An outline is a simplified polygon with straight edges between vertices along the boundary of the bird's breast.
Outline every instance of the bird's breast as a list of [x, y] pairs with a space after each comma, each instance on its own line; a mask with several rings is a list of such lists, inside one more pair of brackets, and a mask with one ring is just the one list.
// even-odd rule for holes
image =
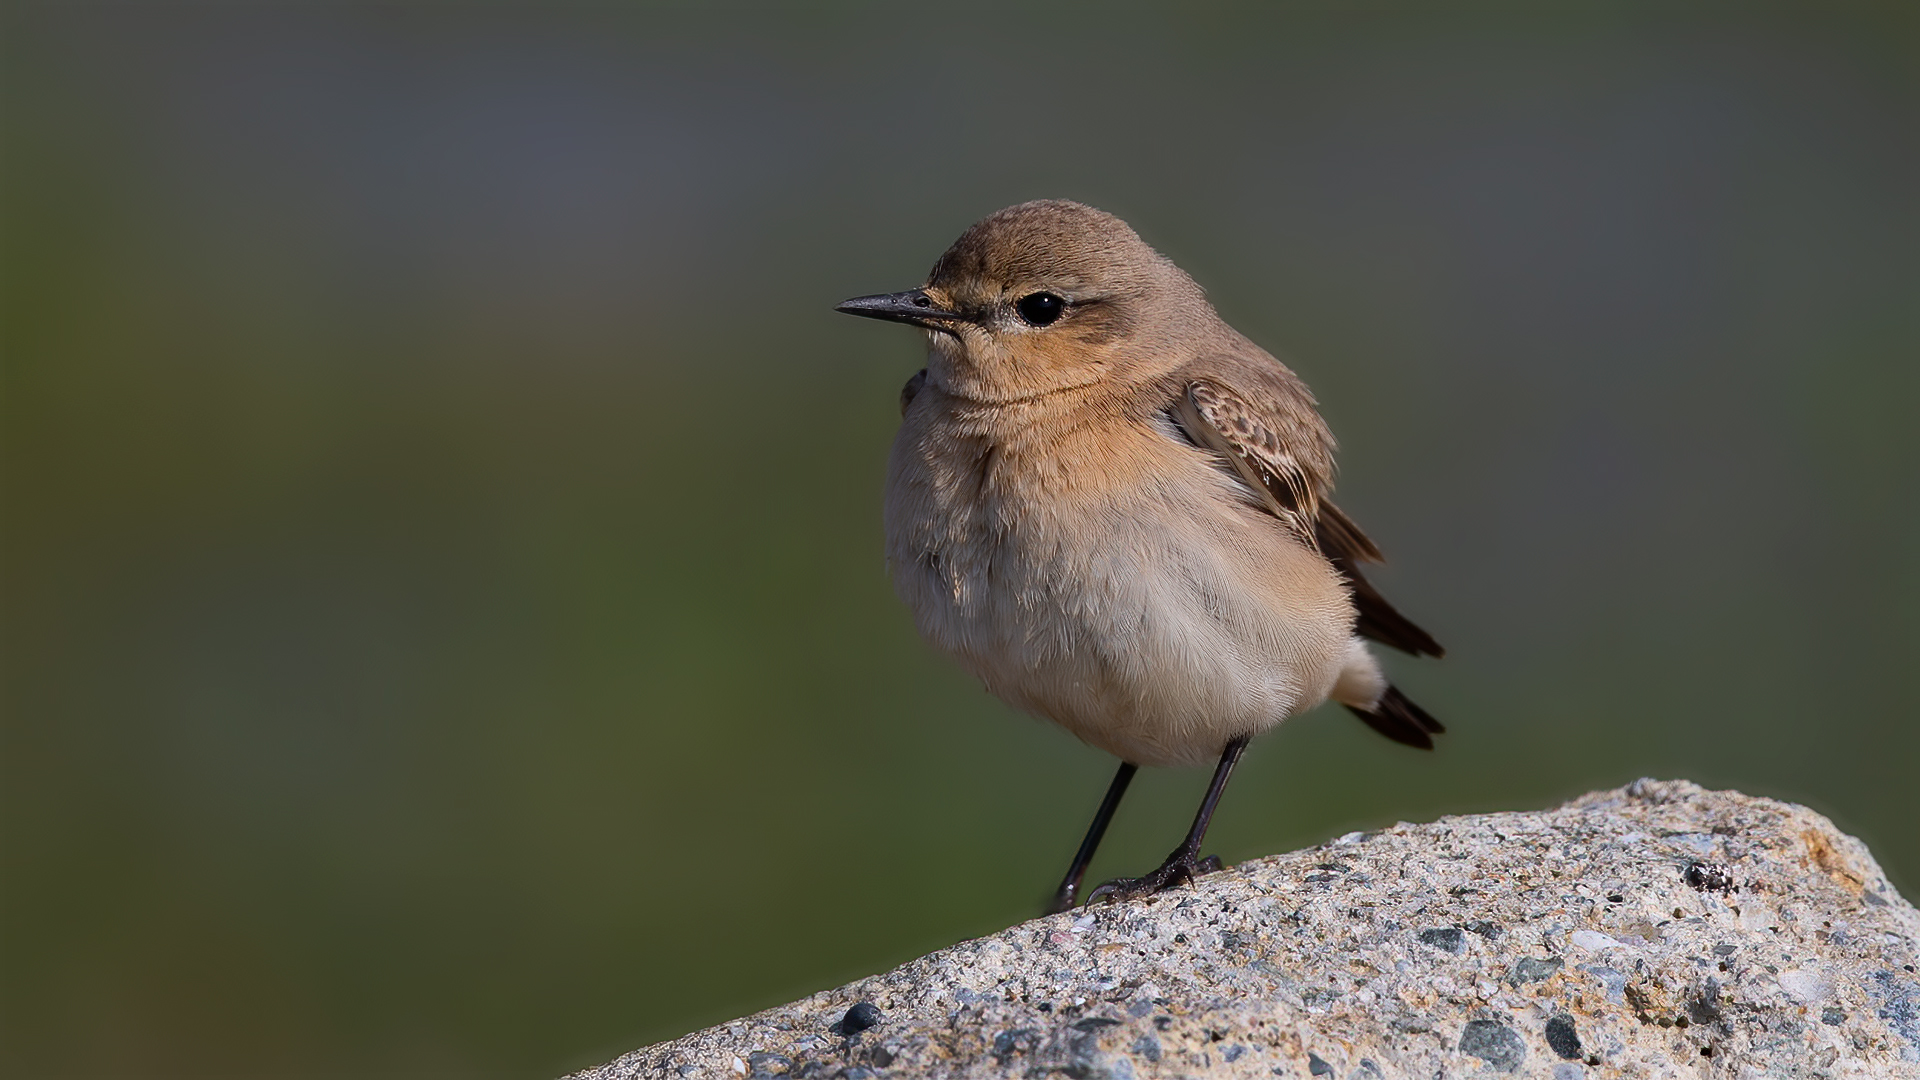
[[1165, 764], [1209, 760], [1227, 739], [1266, 727], [1326, 696], [1353, 621], [1344, 589], [1326, 561], [1248, 505], [1229, 478], [1198, 451], [1147, 421], [1096, 425], [1079, 421], [992, 424], [968, 413], [914, 408], [900, 431], [892, 454], [886, 508], [889, 566], [896, 588], [929, 641], [951, 653], [1009, 703], [1062, 723], [1082, 738], [1140, 764]]

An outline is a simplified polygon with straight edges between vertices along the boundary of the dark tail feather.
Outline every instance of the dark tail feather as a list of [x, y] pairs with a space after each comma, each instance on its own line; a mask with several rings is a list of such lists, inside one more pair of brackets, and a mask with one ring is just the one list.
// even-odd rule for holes
[[1390, 685], [1372, 711], [1366, 711], [1350, 705], [1346, 707], [1368, 726], [1393, 741], [1423, 749], [1433, 749], [1432, 735], [1445, 732], [1444, 726], [1394, 687]]

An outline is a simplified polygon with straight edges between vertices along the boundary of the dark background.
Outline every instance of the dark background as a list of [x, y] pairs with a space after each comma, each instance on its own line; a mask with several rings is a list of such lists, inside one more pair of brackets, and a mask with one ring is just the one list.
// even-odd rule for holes
[[[1872, 8], [1455, 14], [969, 10], [896, 4], [805, 11], [11, 5], [0, 28], [4, 122], [4, 634], [2, 1071], [40, 1077], [550, 1075], [864, 974], [1035, 914], [1108, 780], [1110, 760], [1004, 708], [919, 642], [883, 575], [878, 501], [899, 386], [921, 363], [915, 334], [832, 314], [842, 297], [912, 286], [967, 223], [1012, 201], [1064, 195], [1116, 211], [1191, 272], [1233, 325], [1294, 361], [1345, 444], [1340, 501], [1389, 551], [1383, 587], [1452, 648], [1446, 662], [1394, 663], [1396, 679], [1451, 726], [1432, 756], [1389, 745], [1334, 709], [1303, 716], [1255, 745], [1216, 822], [1214, 848], [1238, 860], [1401, 819], [1537, 806], [1651, 773], [1805, 801], [1865, 838], [1909, 894], [1920, 884], [1916, 679], [1916, 90], [1914, 23]], [[1183, 830], [1205, 776], [1152, 771], [1121, 814], [1095, 877], [1152, 866]]]

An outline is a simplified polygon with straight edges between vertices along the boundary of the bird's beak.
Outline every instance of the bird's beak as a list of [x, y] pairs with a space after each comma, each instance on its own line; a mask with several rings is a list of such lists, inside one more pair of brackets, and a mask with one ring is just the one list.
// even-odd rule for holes
[[934, 329], [943, 329], [949, 324], [964, 320], [964, 316], [936, 305], [933, 299], [921, 288], [902, 292], [858, 297], [846, 300], [836, 306], [836, 311], [856, 316], [908, 323]]

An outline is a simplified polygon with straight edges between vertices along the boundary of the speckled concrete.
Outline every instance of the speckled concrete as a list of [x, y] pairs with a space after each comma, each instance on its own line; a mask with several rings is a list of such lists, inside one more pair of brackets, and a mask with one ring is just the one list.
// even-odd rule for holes
[[577, 1077], [1049, 1077], [1273, 1076], [1346, 1080], [1455, 1077], [1920, 1077], [1920, 914], [1893, 890], [1864, 846], [1804, 807], [1676, 782], [1643, 781], [1544, 812], [1463, 817], [1346, 836], [1314, 849], [1248, 862], [1161, 897], [1035, 920], [780, 1008], [638, 1051]]

